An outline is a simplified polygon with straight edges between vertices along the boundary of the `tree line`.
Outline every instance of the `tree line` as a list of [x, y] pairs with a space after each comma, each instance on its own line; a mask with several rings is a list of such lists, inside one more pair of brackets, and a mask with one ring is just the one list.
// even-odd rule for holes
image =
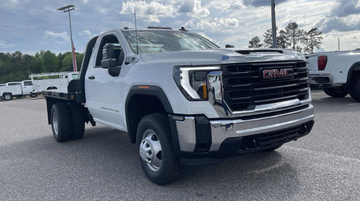
[[[57, 72], [66, 71], [73, 71], [72, 62], [72, 53], [70, 52], [55, 54], [48, 50], [46, 51], [42, 50], [34, 55], [23, 54], [20, 50], [13, 53], [4, 53], [0, 52], [0, 83], [4, 83], [14, 81], [19, 81], [26, 80], [30, 74], [37, 73]], [[78, 69], [80, 68], [83, 57], [83, 53], [76, 53], [76, 57]]]
[[[314, 53], [314, 49], [320, 49], [323, 40], [322, 33], [315, 27], [307, 31], [299, 28], [297, 22], [292, 22], [287, 25], [284, 30], [279, 30], [281, 31], [276, 30], [276, 37], [278, 48], [291, 48], [294, 50], [308, 54]], [[249, 48], [259, 48], [264, 47], [269, 48], [273, 46], [273, 42], [272, 29], [270, 28], [265, 31], [263, 37], [264, 37], [263, 44], [258, 36], [253, 37], [249, 42]]]

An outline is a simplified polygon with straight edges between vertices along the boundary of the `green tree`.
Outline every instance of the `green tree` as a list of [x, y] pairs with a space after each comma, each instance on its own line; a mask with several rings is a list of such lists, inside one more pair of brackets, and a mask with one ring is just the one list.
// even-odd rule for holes
[[263, 36], [264, 38], [263, 43], [264, 41], [264, 47], [273, 47], [273, 39], [272, 28], [271, 28], [269, 29], [268, 29], [265, 31]]
[[286, 36], [287, 37], [289, 38], [292, 45], [293, 50], [296, 50], [297, 48], [298, 43], [301, 42], [304, 34], [304, 30], [298, 28], [298, 24], [295, 22], [291, 22], [293, 23], [289, 23], [285, 28]]
[[72, 56], [71, 52], [68, 52], [63, 54], [64, 56], [62, 60], [61, 61], [61, 67], [60, 71], [72, 71], [73, 69], [72, 60]]
[[247, 47], [252, 48], [259, 48], [263, 46], [262, 42], [261, 44], [260, 42], [260, 38], [257, 36], [256, 36], [249, 41], [249, 46]]
[[50, 52], [49, 50], [45, 52], [44, 51], [43, 56], [45, 71], [48, 72], [54, 72], [58, 71], [59, 61], [55, 53]]
[[[72, 55], [70, 52], [64, 53], [65, 54], [60, 53], [56, 55], [50, 51], [44, 51], [42, 50], [34, 55], [23, 54], [20, 50], [13, 53], [4, 53], [0, 52], [0, 83], [4, 83], [12, 81], [21, 81], [27, 79], [30, 74], [35, 73], [52, 72], [56, 72], [61, 70], [68, 71], [72, 71]], [[79, 69], [82, 62], [83, 57], [83, 53], [76, 53], [78, 68]]]
[[308, 31], [306, 31], [304, 32], [304, 36], [302, 39], [303, 44], [305, 45], [304, 50], [304, 52], [310, 54], [314, 53], [314, 50], [315, 48], [320, 49], [320, 45], [321, 47], [323, 37], [321, 36], [322, 34], [322, 32], [318, 32], [317, 28], [315, 27], [316, 28], [312, 28]]
[[291, 42], [290, 44], [289, 39], [286, 33], [286, 31], [282, 30], [279, 33], [278, 37], [277, 35], [277, 44], [279, 48], [289, 48], [287, 47], [291, 46]]

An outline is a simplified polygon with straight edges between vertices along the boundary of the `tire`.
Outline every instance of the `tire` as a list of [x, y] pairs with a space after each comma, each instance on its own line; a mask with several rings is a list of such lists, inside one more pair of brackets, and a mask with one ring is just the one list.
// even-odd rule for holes
[[22, 95], [17, 95], [15, 96], [17, 99], [21, 99], [22, 97]]
[[11, 93], [7, 93], [3, 95], [3, 99], [7, 101], [8, 101], [13, 99], [13, 95]]
[[352, 82], [350, 90], [350, 96], [355, 100], [359, 102], [360, 102], [360, 76], [356, 77], [358, 78], [354, 78], [356, 79]]
[[170, 127], [168, 121], [167, 115], [163, 114], [151, 114], [142, 118], [138, 126], [137, 133], [137, 144], [139, 148], [139, 156], [141, 165], [147, 177], [153, 182], [159, 185], [163, 185], [168, 184], [174, 181], [179, 177], [181, 169], [180, 160], [175, 153], [174, 146], [172, 141]]
[[29, 95], [33, 98], [37, 97], [37, 94], [36, 93], [32, 93]]
[[270, 152], [275, 150], [281, 147], [283, 144], [279, 144], [281, 145], [277, 145], [277, 146], [262, 150], [261, 152]]
[[66, 104], [62, 103], [57, 103], [52, 106], [51, 111], [51, 125], [53, 133], [53, 135], [57, 142], [64, 142], [69, 141], [71, 133], [71, 127], [70, 114]]
[[73, 141], [74, 140], [82, 139], [84, 135], [85, 129], [85, 119], [83, 107], [82, 105], [74, 103], [73, 103], [68, 106], [71, 118], [71, 133], [70, 137]]
[[326, 94], [332, 97], [337, 98], [342, 98], [349, 94], [348, 90], [344, 87], [334, 87], [330, 88], [327, 88], [323, 89]]

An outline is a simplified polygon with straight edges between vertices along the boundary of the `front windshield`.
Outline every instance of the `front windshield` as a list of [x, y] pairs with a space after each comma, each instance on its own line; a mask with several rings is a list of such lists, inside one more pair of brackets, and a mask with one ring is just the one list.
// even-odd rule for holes
[[[219, 48], [217, 45], [206, 39], [196, 34], [192, 33], [175, 31], [153, 30], [146, 30], [144, 31], [138, 31], [137, 35], [138, 53], [141, 54], [151, 53], [166, 52], [176, 51], [193, 50], [201, 50]], [[137, 53], [136, 42], [136, 31], [123, 31], [123, 33], [134, 53]]]

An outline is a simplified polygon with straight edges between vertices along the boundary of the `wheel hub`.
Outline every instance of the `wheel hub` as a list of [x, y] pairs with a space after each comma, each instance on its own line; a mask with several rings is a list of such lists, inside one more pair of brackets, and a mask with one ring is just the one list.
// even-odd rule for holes
[[54, 133], [57, 137], [58, 133], [58, 121], [56, 112], [54, 112], [52, 118], [52, 125], [54, 132]]
[[149, 129], [144, 132], [143, 139], [140, 144], [140, 157], [145, 161], [147, 165], [151, 170], [156, 172], [156, 171], [160, 170], [162, 163], [162, 148], [159, 140], [155, 132]]

